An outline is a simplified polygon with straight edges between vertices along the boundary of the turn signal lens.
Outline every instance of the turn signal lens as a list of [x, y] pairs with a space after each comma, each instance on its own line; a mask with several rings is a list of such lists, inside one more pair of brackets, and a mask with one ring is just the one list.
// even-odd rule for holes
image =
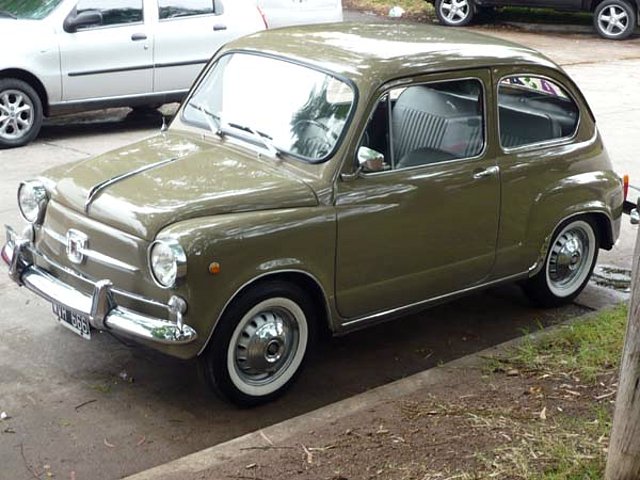
[[629, 175], [627, 174], [626, 173], [623, 177], [623, 188], [624, 200], [626, 201], [628, 195], [629, 183]]

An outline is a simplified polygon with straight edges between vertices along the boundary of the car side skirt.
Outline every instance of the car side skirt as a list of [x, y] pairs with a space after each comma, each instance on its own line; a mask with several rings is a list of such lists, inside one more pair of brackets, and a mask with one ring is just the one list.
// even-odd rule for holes
[[528, 278], [530, 272], [526, 271], [520, 273], [487, 282], [460, 290], [435, 297], [411, 304], [375, 313], [362, 317], [354, 319], [348, 319], [342, 322], [338, 331], [334, 332], [338, 336], [376, 324], [381, 323], [424, 310], [469, 294], [505, 283], [509, 283]]
[[49, 116], [59, 115], [69, 113], [99, 109], [136, 106], [151, 104], [161, 104], [181, 101], [189, 91], [185, 90], [184, 91], [164, 92], [151, 94], [128, 96], [108, 97], [96, 99], [65, 102], [53, 103], [49, 105]]

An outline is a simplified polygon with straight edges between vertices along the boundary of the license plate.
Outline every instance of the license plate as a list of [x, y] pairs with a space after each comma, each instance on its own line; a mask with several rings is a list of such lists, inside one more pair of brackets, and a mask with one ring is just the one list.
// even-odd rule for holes
[[54, 303], [52, 305], [52, 309], [58, 320], [62, 325], [86, 339], [91, 339], [91, 331], [88, 316], [68, 309], [61, 305]]

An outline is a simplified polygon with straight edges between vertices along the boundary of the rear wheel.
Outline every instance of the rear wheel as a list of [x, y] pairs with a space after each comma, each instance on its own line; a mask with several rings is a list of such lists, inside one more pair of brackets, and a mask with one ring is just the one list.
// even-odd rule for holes
[[554, 236], [549, 248], [543, 269], [524, 285], [524, 290], [533, 302], [541, 306], [550, 307], [558, 306], [571, 302], [585, 287], [596, 263], [599, 245], [598, 231], [591, 219], [587, 216], [567, 221], [560, 226]]
[[207, 348], [200, 359], [205, 381], [212, 389], [231, 402], [244, 407], [258, 405], [275, 399], [287, 390], [296, 379], [315, 336], [315, 314], [312, 301], [299, 286], [280, 281], [257, 284], [235, 299], [220, 321]]
[[475, 8], [471, 0], [436, 0], [435, 7], [436, 15], [440, 23], [447, 26], [464, 26], [470, 24], [475, 12]]
[[27, 83], [18, 79], [9, 78], [0, 80], [0, 148], [20, 147], [32, 141], [37, 135], [40, 130], [43, 119], [43, 110], [40, 98], [35, 90]]
[[637, 12], [636, 7], [623, 0], [606, 0], [599, 4], [594, 13], [594, 26], [599, 35], [606, 39], [621, 40], [625, 39], [632, 35], [637, 25]]

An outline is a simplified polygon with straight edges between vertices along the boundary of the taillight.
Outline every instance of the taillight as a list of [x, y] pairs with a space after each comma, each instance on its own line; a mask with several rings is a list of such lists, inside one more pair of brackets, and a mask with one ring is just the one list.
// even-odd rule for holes
[[267, 29], [269, 28], [267, 20], [265, 15], [260, 6], [257, 6], [257, 8], [264, 24], [266, 30]]
[[623, 177], [623, 190], [624, 200], [626, 201], [628, 195], [629, 183], [629, 175], [627, 174], [626, 173]]

